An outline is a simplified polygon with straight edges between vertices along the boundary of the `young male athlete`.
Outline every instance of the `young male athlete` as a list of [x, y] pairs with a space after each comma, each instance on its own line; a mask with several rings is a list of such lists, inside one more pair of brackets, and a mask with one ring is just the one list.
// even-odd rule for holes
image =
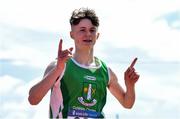
[[114, 72], [101, 60], [97, 57], [94, 56], [94, 46], [99, 36], [98, 29], [99, 24], [99, 20], [94, 11], [90, 9], [82, 8], [77, 10], [74, 10], [70, 19], [71, 30], [70, 33], [71, 38], [74, 40], [75, 48], [74, 54], [72, 54], [73, 47], [62, 51], [63, 40], [60, 40], [57, 60], [51, 63], [47, 68], [44, 76], [42, 80], [31, 88], [29, 94], [29, 100], [30, 104], [34, 105], [38, 104], [51, 88], [50, 113], [50, 118], [71, 118], [69, 117], [77, 118], [103, 118], [104, 116], [102, 112], [103, 107], [106, 103], [107, 87], [114, 96], [115, 96], [122, 106], [126, 108], [131, 108], [135, 101], [135, 82], [139, 79], [139, 75], [135, 71], [134, 66], [138, 58], [135, 58], [124, 74], [124, 78], [126, 87], [125, 91], [118, 82], [118, 80]]

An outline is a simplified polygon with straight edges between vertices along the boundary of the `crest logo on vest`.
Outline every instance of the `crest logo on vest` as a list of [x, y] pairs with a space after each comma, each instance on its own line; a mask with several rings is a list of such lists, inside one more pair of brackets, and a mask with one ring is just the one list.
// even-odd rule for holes
[[94, 106], [97, 102], [96, 98], [95, 100], [94, 98], [96, 91], [96, 85], [97, 84], [93, 83], [84, 82], [83, 87], [83, 95], [82, 93], [83, 96], [82, 97], [78, 97], [78, 101], [83, 105], [88, 106]]

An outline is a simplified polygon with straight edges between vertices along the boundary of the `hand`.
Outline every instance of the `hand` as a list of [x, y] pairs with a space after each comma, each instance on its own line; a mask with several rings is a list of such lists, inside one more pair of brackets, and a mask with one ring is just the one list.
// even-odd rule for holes
[[128, 69], [126, 70], [124, 74], [125, 78], [125, 83], [126, 87], [129, 87], [134, 86], [135, 82], [136, 83], [140, 76], [135, 72], [135, 70], [134, 66], [137, 60], [137, 58], [135, 58]]
[[68, 59], [72, 57], [72, 53], [73, 47], [70, 48], [65, 50], [62, 50], [62, 41], [63, 43], [62, 38], [59, 43], [58, 53], [57, 62], [57, 68], [62, 68], [63, 67], [64, 69], [65, 64]]

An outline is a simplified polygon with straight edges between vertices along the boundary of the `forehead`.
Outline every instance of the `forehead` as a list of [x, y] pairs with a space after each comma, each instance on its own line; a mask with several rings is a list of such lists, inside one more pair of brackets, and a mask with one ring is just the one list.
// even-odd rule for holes
[[83, 19], [79, 22], [80, 23], [76, 25], [72, 25], [72, 28], [98, 28], [92, 24], [91, 20], [87, 19]]

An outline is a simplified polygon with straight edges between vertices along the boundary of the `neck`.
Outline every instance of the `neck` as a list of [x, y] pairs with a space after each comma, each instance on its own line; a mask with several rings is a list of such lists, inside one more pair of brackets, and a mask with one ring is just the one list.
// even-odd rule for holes
[[87, 51], [85, 50], [86, 51], [76, 49], [74, 54], [73, 57], [78, 63], [83, 65], [88, 66], [92, 63], [93, 63], [93, 59], [94, 57], [93, 53], [93, 49]]

